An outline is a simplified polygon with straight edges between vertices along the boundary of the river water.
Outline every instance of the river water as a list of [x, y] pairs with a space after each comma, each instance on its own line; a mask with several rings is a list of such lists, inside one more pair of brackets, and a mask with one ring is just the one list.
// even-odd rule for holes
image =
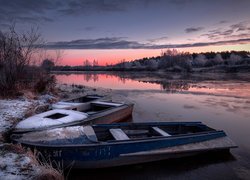
[[95, 72], [77, 73], [73, 72], [68, 74], [57, 73], [56, 78], [60, 83], [85, 85], [95, 88], [101, 87], [111, 89], [114, 94], [126, 97], [127, 99], [135, 104], [133, 115], [133, 122], [166, 121], [201, 121], [212, 128], [224, 130], [227, 134], [239, 147], [232, 150], [230, 155], [220, 154], [211, 155], [211, 154], [201, 156], [137, 165], [99, 170], [77, 171], [72, 171], [69, 176], [70, 179], [164, 179], [250, 179], [250, 80], [250, 74], [221, 74], [215, 73], [193, 74], [182, 74], [146, 72]]

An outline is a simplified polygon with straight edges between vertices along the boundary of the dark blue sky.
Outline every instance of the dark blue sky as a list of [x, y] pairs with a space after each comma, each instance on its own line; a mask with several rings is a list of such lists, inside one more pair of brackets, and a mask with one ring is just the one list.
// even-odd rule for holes
[[25, 30], [38, 25], [43, 36], [48, 43], [48, 48], [75, 49], [147, 49], [182, 48], [206, 47], [227, 45], [231, 45], [229, 49], [233, 49], [236, 45], [246, 50], [250, 48], [250, 0], [66, 0], [0, 0], [0, 29], [6, 28], [9, 23], [14, 21], [19, 30]]

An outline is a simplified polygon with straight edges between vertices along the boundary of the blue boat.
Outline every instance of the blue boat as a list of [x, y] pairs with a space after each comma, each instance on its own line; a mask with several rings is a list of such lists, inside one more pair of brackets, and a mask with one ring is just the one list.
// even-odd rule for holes
[[65, 167], [72, 166], [75, 168], [100, 168], [134, 164], [161, 160], [192, 155], [203, 152], [228, 150], [237, 146], [227, 137], [224, 131], [216, 130], [209, 127], [199, 122], [155, 122], [153, 123], [127, 123], [105, 124], [98, 124], [90, 126], [75, 126], [21, 134], [14, 134], [10, 137], [13, 141], [41, 152], [42, 156]]

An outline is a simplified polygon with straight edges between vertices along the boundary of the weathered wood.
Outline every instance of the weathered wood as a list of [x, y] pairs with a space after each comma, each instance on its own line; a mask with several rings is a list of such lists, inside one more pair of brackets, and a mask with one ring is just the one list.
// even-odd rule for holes
[[98, 142], [98, 140], [95, 133], [93, 128], [90, 126], [84, 126], [83, 128], [83, 132], [87, 137], [90, 141], [97, 142]]
[[167, 137], [172, 136], [158, 127], [152, 127], [156, 132], [163, 136]]
[[113, 137], [117, 140], [129, 140], [130, 138], [126, 135], [122, 129], [111, 129], [109, 130]]
[[134, 153], [124, 154], [120, 156], [136, 156], [147, 155], [166, 154], [177, 154], [181, 153], [200, 152], [216, 150], [227, 149], [234, 148], [238, 147], [236, 145], [230, 138], [226, 137], [220, 137], [222, 138], [218, 138], [210, 140], [194, 143], [187, 144], [183, 145], [176, 146], [165, 148], [159, 149], [157, 150], [145, 151]]

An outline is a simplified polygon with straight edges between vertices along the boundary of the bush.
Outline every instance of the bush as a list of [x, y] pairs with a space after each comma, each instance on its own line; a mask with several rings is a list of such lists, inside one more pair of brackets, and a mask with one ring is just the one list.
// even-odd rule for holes
[[56, 83], [56, 80], [54, 75], [50, 75], [46, 73], [42, 73], [37, 81], [34, 86], [34, 90], [39, 93], [49, 92], [53, 91], [54, 88]]

